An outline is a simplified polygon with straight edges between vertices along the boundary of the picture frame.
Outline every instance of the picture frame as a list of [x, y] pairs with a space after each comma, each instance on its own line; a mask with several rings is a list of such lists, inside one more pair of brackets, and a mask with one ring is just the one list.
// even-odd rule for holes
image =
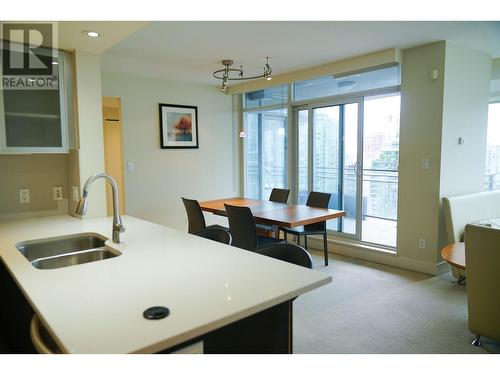
[[172, 104], [159, 103], [160, 131], [160, 147], [163, 149], [195, 149], [199, 148], [198, 129], [198, 119], [197, 106], [193, 106]]

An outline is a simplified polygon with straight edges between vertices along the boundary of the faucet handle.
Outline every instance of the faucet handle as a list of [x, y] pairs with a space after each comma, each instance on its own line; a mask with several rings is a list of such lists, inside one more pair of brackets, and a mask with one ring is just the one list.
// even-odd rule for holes
[[122, 225], [124, 224], [118, 223], [114, 225], [114, 229], [119, 231], [120, 233], [125, 231], [125, 227]]

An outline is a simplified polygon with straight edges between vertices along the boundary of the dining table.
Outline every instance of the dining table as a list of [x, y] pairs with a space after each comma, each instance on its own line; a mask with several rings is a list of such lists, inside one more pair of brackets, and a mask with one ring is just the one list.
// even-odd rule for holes
[[303, 205], [298, 205], [274, 202], [271, 201], [240, 197], [226, 198], [199, 202], [200, 206], [203, 211], [222, 216], [227, 216], [224, 205], [242, 206], [250, 208], [256, 223], [260, 224], [290, 228], [325, 221], [342, 217], [346, 215], [345, 211], [326, 208], [320, 208]]

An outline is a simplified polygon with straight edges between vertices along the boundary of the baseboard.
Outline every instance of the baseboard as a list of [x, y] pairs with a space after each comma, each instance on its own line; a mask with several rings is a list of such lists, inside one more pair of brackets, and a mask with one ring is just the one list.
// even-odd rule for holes
[[[439, 264], [435, 264], [399, 256], [395, 252], [382, 250], [371, 250], [370, 247], [354, 244], [349, 244], [338, 242], [330, 238], [328, 241], [328, 251], [331, 253], [369, 261], [376, 263], [387, 265], [408, 270], [419, 272], [435, 276], [436, 275], [449, 271], [449, 267], [446, 271], [446, 265]], [[317, 250], [322, 251], [323, 247], [323, 241], [319, 238], [313, 238], [312, 236], [307, 238], [309, 247]]]

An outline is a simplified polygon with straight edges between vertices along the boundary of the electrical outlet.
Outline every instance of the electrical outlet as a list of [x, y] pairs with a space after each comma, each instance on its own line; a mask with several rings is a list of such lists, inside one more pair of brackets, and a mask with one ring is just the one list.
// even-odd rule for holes
[[63, 196], [62, 187], [53, 187], [53, 199], [57, 201], [58, 200], [62, 200], [63, 198]]
[[30, 193], [29, 189], [20, 189], [19, 192], [19, 203], [21, 204], [25, 204], [30, 203]]
[[429, 159], [421, 159], [421, 169], [424, 170], [428, 170], [429, 168]]
[[79, 200], [79, 190], [78, 186], [72, 186], [72, 200], [76, 202], [80, 201]]
[[419, 249], [425, 249], [426, 247], [426, 240], [422, 238], [420, 238], [418, 242], [418, 245]]

